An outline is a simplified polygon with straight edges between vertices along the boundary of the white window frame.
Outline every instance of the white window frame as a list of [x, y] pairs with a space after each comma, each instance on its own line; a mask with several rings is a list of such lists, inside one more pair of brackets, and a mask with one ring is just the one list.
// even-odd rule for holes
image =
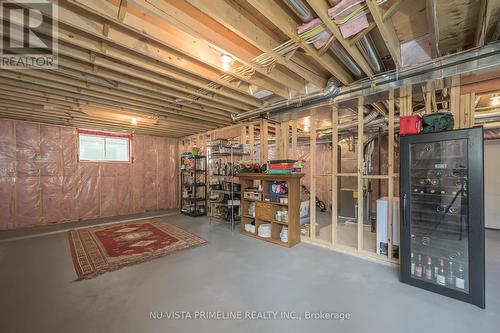
[[[132, 155], [132, 134], [122, 134], [107, 132], [89, 130], [81, 129], [77, 129], [78, 143], [78, 162], [83, 162], [106, 163], [132, 163], [133, 160]], [[92, 160], [82, 159], [80, 155], [80, 135], [91, 135], [99, 137], [103, 137], [104, 139], [109, 138], [120, 138], [127, 139], [128, 149], [128, 160], [110, 160], [104, 159]]]

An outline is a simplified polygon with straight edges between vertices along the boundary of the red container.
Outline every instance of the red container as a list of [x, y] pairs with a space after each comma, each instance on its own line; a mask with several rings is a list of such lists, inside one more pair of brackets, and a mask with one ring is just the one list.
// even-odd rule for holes
[[401, 116], [400, 119], [400, 135], [419, 134], [422, 130], [422, 117], [419, 115], [413, 115], [409, 116]]

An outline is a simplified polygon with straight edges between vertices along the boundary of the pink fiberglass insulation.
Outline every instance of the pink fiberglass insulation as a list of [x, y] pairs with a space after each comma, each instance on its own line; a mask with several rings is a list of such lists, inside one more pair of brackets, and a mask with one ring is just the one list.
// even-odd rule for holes
[[88, 163], [80, 163], [79, 168], [79, 178], [77, 186], [77, 200], [79, 212], [79, 216], [83, 219], [96, 218], [100, 216], [100, 206], [101, 184], [101, 180], [98, 163]]
[[[317, 197], [330, 207], [331, 201], [331, 176], [324, 176], [331, 173], [331, 151], [326, 144], [316, 144], [315, 159], [315, 170], [314, 175], [324, 175], [316, 178], [316, 197]], [[301, 180], [301, 184], [310, 189], [310, 161], [309, 146], [303, 145], [299, 145], [298, 150], [299, 159], [306, 159], [302, 171], [305, 175]]]
[[15, 134], [14, 125], [14, 121], [0, 121], [0, 177], [11, 177], [15, 176], [16, 155]]
[[106, 177], [102, 175], [101, 184], [102, 187], [100, 191], [106, 195], [101, 195], [100, 200], [100, 212], [101, 216], [114, 216], [118, 215], [117, 208], [118, 192], [117, 185], [115, 181], [116, 177], [110, 176]]
[[[72, 221], [79, 219], [79, 215], [77, 199], [78, 189], [78, 178], [79, 180], [77, 173], [72, 175], [67, 175], [63, 176], [63, 186], [62, 190], [63, 194], [63, 203], [61, 209], [63, 212], [63, 217], [62, 221]], [[46, 223], [56, 223], [61, 221], [55, 220], [53, 221], [46, 221]]]
[[9, 229], [14, 228], [14, 215], [15, 183], [15, 177], [0, 177], [0, 229]]
[[164, 208], [175, 207], [177, 204], [178, 182], [178, 178], [176, 174], [168, 171], [176, 168], [177, 164], [178, 148], [177, 139], [167, 139], [166, 142], [164, 162], [167, 167], [164, 171], [165, 171], [165, 178], [160, 180], [160, 184], [169, 184], [172, 186], [160, 186], [160, 192], [166, 192], [166, 200], [164, 203]]
[[77, 155], [77, 136], [76, 129], [67, 127], [60, 127], [62, 152], [63, 166], [63, 174], [66, 176], [75, 175], [77, 171], [78, 164]]
[[144, 180], [145, 160], [144, 162], [145, 154], [145, 149], [144, 140], [145, 136], [139, 135], [134, 136], [132, 144], [134, 153], [133, 154], [132, 173], [131, 177], [132, 181], [131, 198], [131, 206], [132, 211], [145, 211], [145, 204], [144, 199], [145, 187]]
[[[345, 23], [338, 25], [344, 38], [350, 37], [367, 28], [369, 24], [366, 15], [361, 15], [355, 14], [353, 19], [351, 19]], [[342, 19], [346, 17], [356, 9], [358, 8], [363, 1], [357, 0], [345, 0], [336, 2], [334, 6], [328, 10], [328, 15], [332, 18], [337, 20]]]
[[157, 143], [154, 137], [146, 136], [145, 139], [145, 145], [144, 149], [145, 153], [144, 159], [149, 162], [145, 164], [144, 180], [145, 186], [145, 191], [144, 195], [145, 199], [145, 209], [149, 211], [157, 209], [158, 205], [157, 200], [157, 176], [158, 150]]
[[15, 208], [15, 225], [21, 227], [42, 224], [42, 206], [40, 177], [16, 177]]
[[60, 208], [63, 207], [64, 202], [63, 187], [63, 176], [41, 176], [41, 187], [42, 193], [41, 197], [42, 199], [41, 203], [43, 208], [43, 217], [45, 221], [62, 221], [64, 218], [64, 210]]
[[144, 212], [148, 210], [175, 208], [177, 204], [177, 139], [136, 135], [132, 136], [133, 163], [106, 163], [78, 162], [78, 136], [75, 128], [0, 119], [0, 230], [110, 216]]
[[431, 39], [429, 34], [428, 34], [421, 37], [402, 43], [400, 47], [401, 49], [401, 55], [402, 63], [403, 67], [410, 66], [426, 62], [432, 60], [431, 51]]
[[[332, 35], [330, 31], [326, 29], [316, 36], [314, 41], [313, 44], [316, 49], [319, 49], [325, 45], [331, 36]], [[322, 24], [322, 22], [319, 18], [315, 18], [309, 22], [303, 24], [298, 27], [298, 34], [300, 34], [306, 31], [316, 27]]]

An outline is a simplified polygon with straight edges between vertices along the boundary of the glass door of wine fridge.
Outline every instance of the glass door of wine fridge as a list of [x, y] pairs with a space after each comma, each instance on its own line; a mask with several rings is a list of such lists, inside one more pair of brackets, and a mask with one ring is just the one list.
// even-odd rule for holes
[[400, 144], [401, 229], [401, 281], [422, 288], [474, 304], [484, 309], [485, 303], [484, 280], [483, 161], [483, 135], [482, 128], [476, 128], [425, 134], [402, 136]]

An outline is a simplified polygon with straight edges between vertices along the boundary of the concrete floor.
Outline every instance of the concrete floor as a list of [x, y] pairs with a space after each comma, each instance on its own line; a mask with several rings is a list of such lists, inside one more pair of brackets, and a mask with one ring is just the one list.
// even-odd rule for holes
[[[208, 245], [175, 253], [171, 255], [102, 275], [90, 280], [73, 282], [76, 276], [72, 266], [66, 233], [0, 243], [0, 331], [5, 333], [18, 332], [221, 332], [303, 332], [307, 330], [314, 332], [441, 332], [497, 332], [500, 325], [500, 231], [487, 230], [487, 237], [487, 306], [486, 310], [400, 283], [396, 268], [307, 244], [300, 244], [292, 249], [288, 249], [230, 232], [226, 225], [209, 224], [206, 218], [191, 218], [179, 214], [163, 218], [208, 240]], [[350, 312], [352, 319], [343, 321], [319, 320], [200, 321], [196, 320], [150, 320], [150, 311], [297, 311]]]
[[[357, 224], [355, 219], [350, 218], [338, 217], [337, 236], [337, 242], [342, 245], [349, 246], [355, 249], [357, 248], [358, 236]], [[319, 234], [316, 238], [330, 243], [332, 239], [332, 226], [331, 222], [332, 216], [331, 212], [322, 212], [317, 209], [316, 214], [316, 220], [320, 227]], [[363, 246], [364, 250], [376, 253], [376, 233], [371, 231], [371, 227], [365, 224], [363, 232]]]

